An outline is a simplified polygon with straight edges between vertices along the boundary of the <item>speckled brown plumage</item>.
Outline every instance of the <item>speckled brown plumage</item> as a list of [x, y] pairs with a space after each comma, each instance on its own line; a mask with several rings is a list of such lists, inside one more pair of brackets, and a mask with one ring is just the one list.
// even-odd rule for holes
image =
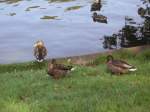
[[45, 58], [47, 54], [47, 50], [45, 46], [43, 41], [41, 40], [39, 41], [37, 41], [34, 45], [34, 55], [36, 59], [38, 62], [42, 62]]
[[120, 75], [118, 74], [123, 74], [127, 73], [131, 71], [136, 71], [137, 69], [133, 66], [132, 65], [127, 63], [127, 62], [120, 60], [116, 60], [115, 58], [115, 61], [111, 55], [108, 55], [107, 58], [107, 69], [113, 73], [116, 74]]
[[62, 64], [58, 64], [57, 65], [56, 60], [53, 59], [52, 61], [48, 63], [48, 72], [47, 73], [55, 79], [59, 79], [66, 76], [66, 74], [67, 76], [69, 72], [73, 70], [74, 70], [73, 66], [67, 66]]

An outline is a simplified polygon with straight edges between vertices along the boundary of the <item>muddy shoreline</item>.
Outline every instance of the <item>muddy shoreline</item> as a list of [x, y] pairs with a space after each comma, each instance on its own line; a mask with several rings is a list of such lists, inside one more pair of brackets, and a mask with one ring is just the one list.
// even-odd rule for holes
[[69, 58], [71, 61], [71, 63], [81, 65], [85, 65], [93, 60], [98, 57], [102, 55], [111, 54], [115, 52], [116, 53], [122, 51], [129, 51], [135, 54], [137, 54], [145, 50], [150, 49], [150, 45], [146, 45], [144, 46], [140, 46], [128, 48], [124, 48], [111, 50], [103, 52], [102, 52], [91, 54], [86, 55], [74, 56], [62, 58], [56, 58], [59, 62], [60, 60], [60, 62], [65, 60], [66, 62]]

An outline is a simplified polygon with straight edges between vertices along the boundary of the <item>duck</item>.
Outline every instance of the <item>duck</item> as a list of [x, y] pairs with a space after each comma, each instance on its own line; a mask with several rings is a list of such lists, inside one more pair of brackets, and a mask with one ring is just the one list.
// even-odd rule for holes
[[106, 23], [107, 25], [107, 17], [102, 15], [99, 15], [95, 12], [94, 12], [92, 17], [94, 22]]
[[34, 55], [38, 63], [39, 62], [43, 62], [45, 58], [47, 55], [47, 50], [45, 46], [43, 41], [41, 40], [39, 40], [35, 42], [34, 47]]
[[100, 11], [101, 7], [102, 7], [101, 2], [101, 0], [95, 0], [93, 4], [91, 6], [91, 11]]
[[111, 73], [119, 75], [128, 73], [129, 72], [133, 72], [137, 70], [137, 68], [132, 65], [127, 63], [126, 61], [114, 59], [112, 55], [108, 55], [107, 58], [107, 64], [106, 62], [107, 66], [107, 68], [110, 72], [111, 70]]
[[68, 75], [70, 72], [75, 70], [75, 67], [74, 67], [70, 65], [57, 64], [56, 61], [56, 59], [52, 59], [51, 62], [48, 63], [48, 72], [47, 70], [48, 75], [55, 79], [59, 79], [64, 77]]

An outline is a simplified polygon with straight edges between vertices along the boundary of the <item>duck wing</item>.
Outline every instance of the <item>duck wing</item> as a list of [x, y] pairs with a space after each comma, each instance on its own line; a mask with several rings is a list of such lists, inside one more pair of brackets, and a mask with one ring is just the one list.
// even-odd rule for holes
[[46, 47], [42, 46], [44, 47], [38, 48], [38, 55], [44, 58], [47, 54], [47, 52]]
[[37, 46], [35, 49], [34, 47], [34, 56], [37, 58], [39, 54]]
[[135, 67], [122, 60], [113, 60], [112, 63], [115, 67], [116, 66], [126, 69], [134, 68]]
[[54, 69], [66, 70], [70, 70], [74, 67], [72, 66], [60, 64], [55, 64]]
[[55, 79], [59, 79], [66, 76], [67, 72], [67, 70], [54, 69], [50, 71], [48, 71], [48, 74], [54, 78]]
[[125, 69], [119, 66], [117, 66], [111, 63], [108, 63], [107, 65], [108, 71], [109, 69], [112, 73], [119, 74], [123, 74], [128, 72], [128, 69]]

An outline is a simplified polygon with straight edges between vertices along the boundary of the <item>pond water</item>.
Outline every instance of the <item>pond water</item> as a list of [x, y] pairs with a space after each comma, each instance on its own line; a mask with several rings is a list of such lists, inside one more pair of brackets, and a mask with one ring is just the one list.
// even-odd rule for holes
[[33, 46], [34, 42], [40, 39], [44, 41], [46, 46], [48, 50], [48, 58], [60, 57], [80, 55], [93, 53], [105, 51], [102, 44], [104, 35], [110, 35], [122, 28], [125, 24], [124, 20], [125, 16], [130, 16], [137, 21], [141, 21], [141, 19], [137, 13], [138, 7], [140, 3], [140, 0], [118, 0], [120, 1], [112, 0], [102, 0], [102, 7], [99, 13], [106, 16], [108, 19], [108, 24], [93, 22], [92, 16], [92, 12], [90, 10], [91, 5], [94, 0], [0, 0], [0, 52], [1, 56], [0, 57], [0, 63], [6, 63], [23, 62], [27, 61], [34, 60], [33, 53]]

